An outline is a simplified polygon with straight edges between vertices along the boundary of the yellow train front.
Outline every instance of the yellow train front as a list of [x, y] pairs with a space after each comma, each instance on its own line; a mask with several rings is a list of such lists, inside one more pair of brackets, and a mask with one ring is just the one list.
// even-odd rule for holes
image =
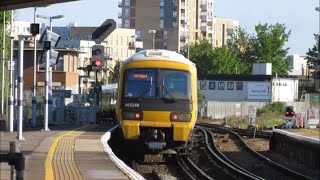
[[[117, 105], [117, 118], [126, 144], [131, 144], [130, 148], [142, 148], [144, 153], [153, 152], [163, 152], [185, 148], [191, 131], [195, 124], [197, 116], [197, 74], [195, 65], [190, 61], [180, 54], [166, 50], [145, 50], [137, 53], [125, 61], [122, 65], [120, 70], [119, 87]], [[129, 151], [134, 149], [128, 149]]]

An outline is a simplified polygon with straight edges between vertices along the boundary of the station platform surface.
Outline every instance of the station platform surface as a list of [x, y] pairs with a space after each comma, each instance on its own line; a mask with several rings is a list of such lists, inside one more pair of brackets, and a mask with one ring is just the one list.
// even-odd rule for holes
[[273, 130], [274, 132], [282, 134], [305, 141], [313, 142], [317, 144], [320, 144], [320, 129], [318, 128], [313, 129], [297, 128], [290, 128], [288, 129], [275, 129]]
[[[50, 131], [43, 131], [39, 128], [27, 128], [23, 130], [24, 141], [16, 141], [19, 143], [21, 152], [25, 155], [25, 164], [24, 179], [36, 180], [49, 179], [84, 179], [88, 180], [99, 179], [131, 179], [127, 172], [124, 172], [110, 157], [113, 155], [106, 153], [106, 148], [100, 138], [113, 126], [111, 125], [85, 125], [83, 126], [66, 128], [58, 126], [50, 127]], [[0, 131], [0, 154], [8, 154], [10, 147], [10, 142], [14, 140], [17, 136], [17, 132], [12, 132]], [[0, 179], [3, 180], [10, 179], [10, 171], [11, 167], [6, 163], [0, 163]]]

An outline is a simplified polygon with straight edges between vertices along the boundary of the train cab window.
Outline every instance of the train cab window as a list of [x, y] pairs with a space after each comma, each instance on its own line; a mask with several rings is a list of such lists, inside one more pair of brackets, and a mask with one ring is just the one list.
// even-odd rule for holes
[[188, 88], [190, 85], [190, 73], [182, 71], [168, 70], [162, 70], [161, 72], [162, 86], [161, 93], [162, 97], [173, 97], [178, 99], [189, 100], [191, 99], [191, 94], [189, 89]]
[[144, 69], [146, 70], [139, 69], [135, 69], [133, 70], [127, 70], [125, 74], [125, 82], [124, 97], [129, 98], [155, 98], [156, 92], [156, 70], [154, 69]]

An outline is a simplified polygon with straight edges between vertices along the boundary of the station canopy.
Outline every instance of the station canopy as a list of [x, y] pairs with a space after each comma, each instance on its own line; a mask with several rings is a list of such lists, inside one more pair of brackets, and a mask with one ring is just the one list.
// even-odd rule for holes
[[79, 1], [77, 0], [0, 0], [0, 11], [4, 11], [11, 10], [19, 9], [31, 7], [43, 7], [48, 6], [52, 4], [62, 3], [66, 2], [75, 1]]

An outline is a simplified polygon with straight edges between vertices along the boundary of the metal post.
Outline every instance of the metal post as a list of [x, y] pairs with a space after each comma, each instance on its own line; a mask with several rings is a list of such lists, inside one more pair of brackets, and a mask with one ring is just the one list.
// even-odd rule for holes
[[[48, 104], [49, 98], [49, 88], [48, 84], [49, 78], [49, 71], [48, 73], [49, 67], [49, 65], [50, 61], [49, 63], [50, 50], [47, 50], [46, 52], [45, 69], [45, 91], [44, 108], [45, 109], [44, 116], [44, 124], [43, 131], [50, 131], [50, 129], [48, 127], [48, 119], [49, 113], [48, 113], [49, 108], [48, 110], [49, 106]], [[47, 33], [47, 37], [48, 39], [46, 40], [50, 40], [49, 39], [48, 35]]]
[[[48, 60], [49, 68], [49, 79], [48, 84], [49, 82], [48, 87], [49, 85], [48, 94], [48, 108], [49, 106], [48, 113], [48, 122], [52, 122], [52, 117], [53, 119], [52, 114], [52, 77], [53, 79], [52, 72], [52, 68], [49, 61]], [[50, 31], [52, 31], [52, 16], [50, 16]], [[51, 55], [51, 48], [49, 51]]]
[[8, 101], [9, 111], [8, 122], [9, 122], [8, 126], [8, 130], [9, 132], [13, 132], [13, 124], [14, 116], [14, 106], [13, 89], [13, 74], [12, 70], [13, 70], [12, 64], [13, 60], [13, 37], [14, 39], [12, 32], [13, 34], [13, 14], [14, 16], [13, 10], [11, 10], [11, 14], [10, 31], [11, 31], [10, 38], [10, 65], [9, 80], [10, 78], [9, 93]]
[[24, 38], [29, 37], [31, 36], [19, 35], [18, 38], [19, 38], [19, 42], [18, 47], [19, 55], [18, 62], [19, 60], [19, 65], [18, 82], [17, 80], [18, 86], [18, 131], [16, 139], [21, 140], [21, 141], [25, 140], [23, 136], [22, 135], [23, 116], [23, 74], [24, 50]]
[[3, 39], [2, 48], [2, 82], [1, 89], [2, 87], [1, 94], [1, 118], [3, 118], [4, 112], [4, 66], [5, 60], [4, 62], [5, 54], [5, 40], [6, 32], [5, 15], [5, 11], [3, 11], [3, 32], [2, 41]]
[[[36, 36], [34, 36], [34, 61], [33, 78], [33, 89], [32, 106], [32, 119], [31, 123], [32, 127], [36, 127], [36, 111], [37, 107], [36, 102], [36, 72], [36, 59], [37, 51]], [[34, 7], [34, 23], [36, 23], [36, 7]]]
[[156, 33], [153, 33], [153, 50], [154, 48], [154, 34]]

